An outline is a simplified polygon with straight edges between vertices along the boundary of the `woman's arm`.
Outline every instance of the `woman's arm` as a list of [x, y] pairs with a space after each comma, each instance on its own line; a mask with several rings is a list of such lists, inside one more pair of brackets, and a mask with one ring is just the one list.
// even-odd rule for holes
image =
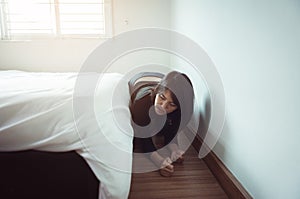
[[169, 144], [168, 146], [171, 152], [171, 158], [172, 162], [178, 161], [177, 160], [181, 162], [183, 161], [183, 157], [184, 151], [179, 148], [177, 144], [173, 143]]
[[142, 149], [144, 153], [153, 152], [157, 150], [152, 140], [152, 137], [147, 137], [149, 138], [137, 138], [141, 140], [142, 145]]

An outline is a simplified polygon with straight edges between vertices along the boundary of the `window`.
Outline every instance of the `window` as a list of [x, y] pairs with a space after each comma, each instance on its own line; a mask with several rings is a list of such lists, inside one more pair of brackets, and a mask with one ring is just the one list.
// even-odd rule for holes
[[110, 0], [0, 0], [0, 18], [1, 38], [4, 39], [27, 38], [50, 37], [66, 37], [70, 36], [77, 37], [90, 37], [110, 36], [111, 17], [110, 16]]

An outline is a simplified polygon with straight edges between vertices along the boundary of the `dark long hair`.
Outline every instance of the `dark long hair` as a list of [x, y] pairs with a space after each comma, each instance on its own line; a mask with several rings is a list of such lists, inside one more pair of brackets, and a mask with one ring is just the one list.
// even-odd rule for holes
[[180, 122], [179, 130], [183, 129], [188, 123], [190, 120], [192, 116], [194, 108], [194, 93], [192, 84], [190, 80], [187, 75], [176, 71], [173, 71], [164, 76], [164, 77], [156, 87], [154, 90], [154, 97], [157, 94], [164, 92], [165, 90], [169, 90], [171, 92], [171, 96], [174, 102], [177, 106], [178, 107], [174, 112], [170, 113], [170, 117]]

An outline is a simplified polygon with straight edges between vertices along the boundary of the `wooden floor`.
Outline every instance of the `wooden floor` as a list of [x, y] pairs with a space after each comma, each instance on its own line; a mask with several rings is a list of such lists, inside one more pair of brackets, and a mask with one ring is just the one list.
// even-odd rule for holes
[[197, 153], [195, 149], [191, 146], [187, 151], [185, 155], [185, 160], [182, 165], [178, 164], [174, 164], [175, 168], [174, 176], [168, 177], [161, 177], [158, 171], [151, 172], [145, 173], [134, 173], [132, 179], [131, 191], [130, 192], [129, 199], [167, 199], [171, 198], [192, 199], [196, 199], [200, 198], [207, 199], [224, 199], [228, 198], [224, 191], [220, 186], [217, 181], [204, 162], [197, 157]]

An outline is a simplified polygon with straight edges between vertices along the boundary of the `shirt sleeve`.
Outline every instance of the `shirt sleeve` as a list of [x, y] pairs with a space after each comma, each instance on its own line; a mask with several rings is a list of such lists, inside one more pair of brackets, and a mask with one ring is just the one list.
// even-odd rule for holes
[[164, 146], [165, 146], [172, 142], [173, 143], [174, 143], [178, 144], [178, 140], [176, 135], [177, 135], [179, 125], [178, 122], [173, 121], [171, 120], [172, 121], [167, 121], [166, 125], [165, 126], [162, 130], [160, 134], [162, 134], [164, 137]]
[[156, 151], [156, 148], [153, 142], [152, 137], [147, 137], [149, 138], [138, 138], [141, 139], [142, 147], [144, 153], [146, 153]]

